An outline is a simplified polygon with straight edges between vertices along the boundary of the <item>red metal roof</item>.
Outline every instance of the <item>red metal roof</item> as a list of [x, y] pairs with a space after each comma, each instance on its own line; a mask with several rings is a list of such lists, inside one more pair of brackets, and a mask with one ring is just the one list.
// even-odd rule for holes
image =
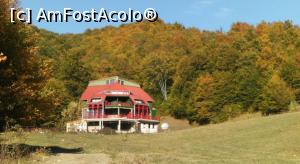
[[[85, 90], [83, 94], [81, 96], [81, 100], [89, 100], [89, 101], [93, 98], [94, 98], [98, 97], [103, 99], [107, 96], [110, 96], [110, 94], [106, 94], [105, 92], [109, 91], [113, 91], [130, 92], [130, 93], [129, 97], [134, 100], [135, 99], [143, 100], [145, 102], [151, 101], [152, 102], [154, 101], [150, 95], [145, 92], [142, 88], [131, 86], [122, 85], [118, 83], [114, 83], [116, 84], [101, 85], [93, 86], [88, 86]], [[113, 95], [116, 96], [118, 95]], [[121, 96], [120, 94], [119, 96]]]

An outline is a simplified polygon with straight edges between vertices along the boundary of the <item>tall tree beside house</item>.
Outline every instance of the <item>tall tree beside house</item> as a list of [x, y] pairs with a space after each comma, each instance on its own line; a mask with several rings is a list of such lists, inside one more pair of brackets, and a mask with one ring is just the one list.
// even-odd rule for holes
[[35, 40], [37, 40], [37, 36], [31, 26], [28, 26], [18, 22], [15, 24], [10, 23], [10, 14], [9, 9], [17, 6], [8, 0], [0, 0], [0, 48], [1, 58], [5, 59], [0, 62], [0, 122], [1, 129], [5, 126], [6, 120], [14, 120], [15, 123], [19, 123], [25, 125], [38, 125], [45, 117], [45, 113], [48, 113], [40, 107], [48, 103], [45, 97], [40, 95], [40, 91], [43, 85], [47, 72], [45, 68], [46, 66], [36, 54]]
[[155, 93], [164, 100], [166, 101], [168, 99], [168, 95], [172, 81], [172, 76], [174, 73], [176, 65], [176, 62], [175, 62], [177, 58], [173, 55], [166, 52], [153, 52], [143, 59], [141, 65], [140, 70], [141, 78], [143, 79], [143, 83], [142, 83], [146, 90], [150, 90]]

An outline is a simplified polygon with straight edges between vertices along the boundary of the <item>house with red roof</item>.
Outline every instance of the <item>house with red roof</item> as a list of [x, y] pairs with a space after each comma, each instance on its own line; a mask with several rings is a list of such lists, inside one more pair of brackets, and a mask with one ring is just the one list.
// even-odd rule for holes
[[[87, 87], [81, 96], [82, 116], [80, 123], [76, 124], [75, 131], [96, 132], [98, 132], [106, 128], [112, 129], [117, 133], [132, 133], [136, 132], [145, 133], [157, 133], [159, 121], [158, 110], [153, 107], [154, 99], [142, 89], [138, 83], [116, 76], [113, 77], [103, 78], [98, 80], [90, 81]], [[71, 125], [67, 126], [67, 131], [74, 131], [74, 129], [70, 130]]]

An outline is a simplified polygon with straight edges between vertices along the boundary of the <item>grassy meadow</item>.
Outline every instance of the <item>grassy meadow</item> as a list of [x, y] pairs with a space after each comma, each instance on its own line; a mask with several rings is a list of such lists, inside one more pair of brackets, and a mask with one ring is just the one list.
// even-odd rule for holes
[[144, 135], [140, 134], [122, 135], [79, 134], [70, 134], [59, 132], [47, 132], [43, 133], [37, 132], [26, 133], [26, 144], [45, 147], [56, 146], [62, 149], [75, 150], [80, 148], [80, 151], [71, 153], [63, 150], [53, 155], [33, 155], [30, 160], [43, 163], [62, 153], [69, 154], [83, 154], [82, 159], [86, 155], [93, 155], [92, 158], [101, 161], [101, 157], [105, 156], [106, 162], [111, 163], [300, 163], [300, 112], [296, 112], [266, 117], [257, 117], [240, 120], [239, 119], [220, 124], [210, 125], [199, 127], [191, 127], [187, 129], [180, 130], [172, 129], [175, 124], [181, 122], [171, 122], [171, 129], [167, 132], [163, 132], [158, 134]]

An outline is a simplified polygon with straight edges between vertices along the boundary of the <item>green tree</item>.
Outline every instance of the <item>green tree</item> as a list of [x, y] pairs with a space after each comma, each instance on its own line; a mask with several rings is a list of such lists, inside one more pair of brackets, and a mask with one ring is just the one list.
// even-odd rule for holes
[[258, 109], [265, 115], [280, 113], [288, 110], [288, 106], [293, 99], [294, 101], [294, 96], [292, 91], [281, 78], [277, 74], [273, 74], [269, 81], [268, 82], [263, 89], [261, 94], [259, 98]]
[[81, 109], [79, 107], [78, 103], [72, 101], [72, 102], [69, 103], [67, 107], [68, 108], [65, 108], [62, 112], [62, 120], [64, 123], [68, 121], [73, 121], [79, 119], [81, 116]]
[[190, 103], [192, 104], [189, 110], [189, 120], [193, 122], [194, 121], [198, 122], [200, 124], [205, 124], [209, 123], [216, 113], [216, 109], [213, 108], [215, 103], [215, 96], [214, 98], [215, 90], [215, 83], [214, 79], [212, 75], [206, 74], [208, 75], [202, 75], [198, 78], [196, 82], [197, 86], [193, 95]]
[[68, 92], [73, 98], [77, 98], [80, 96], [87, 85], [89, 80], [90, 80], [90, 75], [88, 69], [84, 67], [82, 62], [80, 60], [80, 56], [77, 54], [70, 54], [64, 58], [61, 65], [60, 66], [59, 78], [63, 81]]

